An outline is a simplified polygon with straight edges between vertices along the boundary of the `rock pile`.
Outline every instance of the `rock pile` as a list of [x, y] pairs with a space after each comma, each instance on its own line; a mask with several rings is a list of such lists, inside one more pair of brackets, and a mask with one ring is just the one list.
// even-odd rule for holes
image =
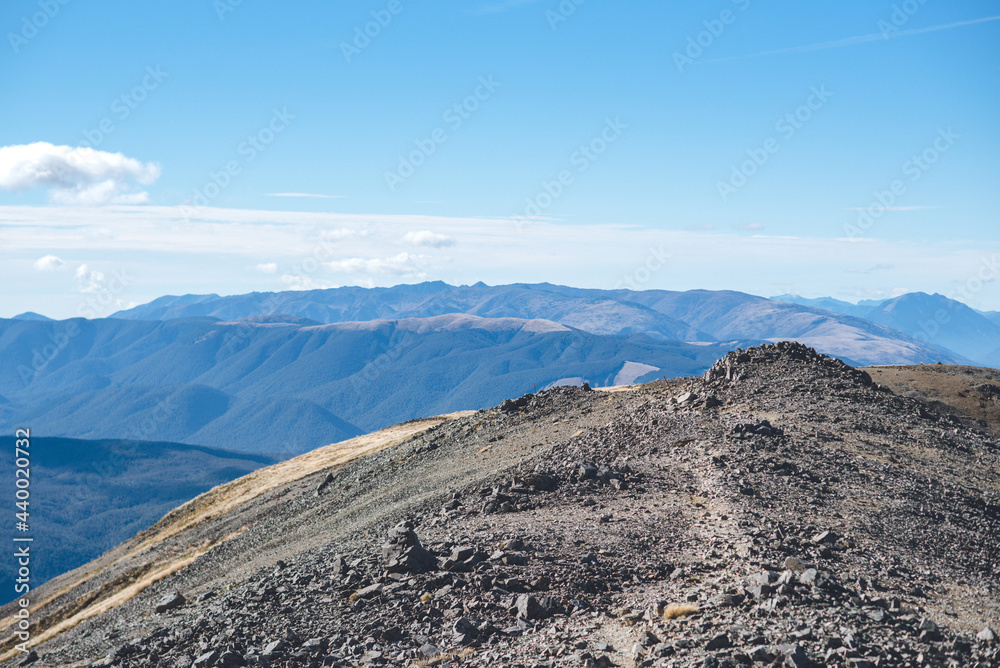
[[773, 344], [767, 344], [747, 350], [737, 349], [719, 360], [705, 373], [704, 380], [710, 384], [718, 382], [738, 382], [748, 377], [765, 373], [773, 373], [774, 366], [782, 367], [800, 372], [805, 369], [809, 369], [810, 375], [836, 379], [852, 382], [864, 387], [873, 386], [873, 381], [867, 373], [849, 366], [837, 359], [818, 353], [813, 349], [794, 341], [784, 341]]
[[387, 561], [386, 568], [388, 572], [400, 574], [415, 573], [423, 573], [434, 569], [436, 562], [434, 555], [422, 547], [410, 521], [403, 521], [390, 531], [389, 538], [382, 548], [382, 558]]

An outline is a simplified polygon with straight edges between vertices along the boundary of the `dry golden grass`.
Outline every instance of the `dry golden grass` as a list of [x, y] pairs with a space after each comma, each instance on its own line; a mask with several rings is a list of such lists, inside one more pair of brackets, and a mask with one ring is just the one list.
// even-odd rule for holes
[[456, 653], [450, 652], [443, 653], [430, 659], [416, 661], [413, 665], [424, 667], [431, 667], [436, 666], [458, 659], [468, 658], [474, 655], [475, 651], [471, 648], [465, 648]]
[[139, 537], [145, 538], [131, 553], [137, 553], [174, 535], [203, 522], [213, 516], [220, 516], [278, 487], [286, 485], [319, 471], [339, 467], [355, 459], [399, 444], [408, 438], [442, 422], [469, 415], [474, 412], [460, 412], [442, 416], [409, 422], [317, 449], [290, 460], [259, 470], [211, 490], [174, 510]]
[[864, 369], [875, 381], [886, 385], [899, 394], [933, 402], [937, 401], [947, 404], [966, 416], [986, 421], [994, 431], [1000, 433], [1000, 403], [984, 399], [975, 388], [985, 384], [1000, 384], [1000, 370], [951, 365], [917, 365], [913, 366], [886, 366], [868, 367]]
[[[125, 574], [83, 601], [71, 603], [68, 607], [57, 610], [34, 625], [33, 634], [28, 646], [33, 647], [73, 627], [86, 620], [123, 604], [152, 584], [188, 566], [214, 546], [232, 537], [228, 536], [217, 541], [204, 544], [191, 550], [181, 557], [155, 567], [151, 563]], [[6, 649], [0, 657], [0, 663], [20, 654], [19, 650], [13, 648], [15, 641], [12, 636], [0, 649]]]
[[[124, 565], [123, 574], [81, 599], [74, 599], [43, 617], [33, 628], [32, 646], [49, 639], [89, 618], [121, 605], [155, 582], [186, 567], [211, 548], [239, 534], [242, 530], [189, 550], [182, 555], [165, 558], [152, 554], [152, 549], [168, 539], [228, 513], [272, 490], [292, 483], [317, 472], [341, 467], [355, 459], [397, 445], [411, 437], [441, 423], [473, 414], [467, 411], [409, 422], [320, 448], [295, 458], [254, 472], [229, 483], [216, 487], [175, 509], [154, 525], [131, 540], [135, 545], [125, 554], [102, 566], [93, 562], [81, 570], [80, 575], [52, 592], [32, 607], [33, 614], [109, 569]], [[0, 645], [0, 661], [10, 658], [13, 651], [13, 636]], [[0, 621], [0, 632], [11, 629], [17, 620], [11, 616]], [[149, 560], [137, 559], [144, 554], [153, 557]]]
[[698, 606], [688, 603], [675, 603], [667, 606], [662, 615], [664, 619], [679, 619], [700, 612], [700, 608]]

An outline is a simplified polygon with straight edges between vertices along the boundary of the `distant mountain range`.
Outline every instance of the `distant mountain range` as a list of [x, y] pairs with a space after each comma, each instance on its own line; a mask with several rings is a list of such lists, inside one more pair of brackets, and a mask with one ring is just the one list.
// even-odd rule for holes
[[41, 435], [89, 438], [125, 438], [196, 443], [242, 451], [286, 456], [415, 417], [489, 406], [568, 378], [581, 378], [597, 385], [611, 385], [628, 362], [641, 362], [653, 370], [630, 377], [630, 381], [700, 373], [734, 344], [691, 344], [642, 336], [599, 336], [541, 320], [487, 319], [462, 314], [418, 318], [319, 325], [294, 318], [271, 317], [226, 324], [210, 318], [183, 318], [164, 321], [86, 320], [52, 321], [0, 321], [0, 355], [6, 362], [0, 370], [0, 421], [8, 431], [16, 424], [33, 426]]
[[13, 319], [18, 320], [24, 320], [47, 321], [52, 320], [52, 318], [30, 311], [14, 316]]
[[[94, 439], [121, 438], [181, 442], [284, 457], [409, 419], [463, 409], [477, 409], [556, 384], [612, 385], [699, 374], [730, 349], [792, 338], [856, 365], [970, 362], [941, 344], [954, 340], [939, 332], [925, 342], [912, 326], [924, 312], [903, 300], [874, 307], [884, 323], [803, 304], [780, 302], [732, 291], [601, 291], [549, 285], [451, 286], [440, 282], [371, 289], [351, 288], [220, 297], [216, 295], [164, 297], [106, 319], [53, 321], [33, 314], [0, 322], [0, 429], [28, 424], [42, 435]], [[969, 330], [983, 352], [995, 323], [970, 309], [948, 308], [977, 325]], [[887, 324], [910, 327], [908, 334]]]
[[375, 289], [350, 288], [223, 297], [215, 295], [165, 297], [105, 319], [56, 321], [31, 312], [0, 323], [0, 430], [29, 426], [36, 433], [33, 492], [39, 503], [36, 528], [46, 557], [36, 572], [43, 580], [81, 564], [200, 492], [274, 461], [413, 418], [497, 405], [504, 399], [557, 385], [589, 383], [598, 386], [640, 383], [663, 377], [699, 375], [731, 349], [793, 338], [855, 365], [983, 362], [995, 358], [1000, 313], [980, 313], [937, 295], [909, 295], [893, 300], [858, 304], [784, 296], [771, 300], [732, 291], [600, 291], [548, 285], [467, 286], [426, 283]]
[[[182, 444], [115, 440], [88, 441], [62, 438], [31, 438], [31, 504], [29, 508], [29, 535], [33, 538], [32, 589], [52, 577], [86, 563], [130, 536], [149, 527], [170, 510], [203, 492], [275, 462], [269, 458]], [[6, 602], [14, 597], [13, 569], [1, 569], [0, 574], [0, 601]], [[14, 457], [0, 458], [0, 474], [10, 481], [14, 479]], [[5, 534], [9, 542], [15, 533], [11, 522]]]
[[117, 313], [112, 317], [142, 320], [203, 316], [234, 320], [284, 313], [324, 323], [425, 317], [459, 312], [486, 318], [544, 319], [597, 335], [644, 334], [653, 338], [689, 342], [723, 342], [742, 339], [755, 340], [795, 339], [856, 364], [969, 361], [933, 342], [928, 344], [878, 323], [801, 304], [788, 304], [733, 291], [643, 291], [582, 289], [545, 284], [482, 285], [455, 287], [439, 281], [372, 289], [349, 287], [324, 290], [250, 294], [224, 297], [216, 295], [165, 296], [139, 307]]
[[859, 317], [894, 329], [924, 341], [945, 347], [982, 365], [996, 367], [1000, 366], [1000, 313], [976, 311], [966, 305], [939, 294], [912, 293], [891, 299], [879, 301], [863, 301], [856, 305], [829, 298], [807, 299], [792, 295], [782, 295], [772, 300], [807, 305], [838, 313]]

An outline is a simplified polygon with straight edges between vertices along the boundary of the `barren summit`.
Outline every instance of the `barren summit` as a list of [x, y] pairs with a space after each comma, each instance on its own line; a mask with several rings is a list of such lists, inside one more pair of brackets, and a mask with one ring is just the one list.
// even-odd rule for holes
[[677, 379], [606, 392], [564, 387], [505, 401], [500, 407], [405, 424], [309, 453], [217, 488], [176, 510], [143, 534], [33, 592], [34, 655], [17, 654], [11, 639], [4, 646], [8, 666], [30, 659], [38, 666], [354, 666], [358, 665], [609, 666], [998, 666], [1000, 658], [995, 632], [1000, 621], [1000, 449], [985, 417], [961, 412], [943, 382], [934, 404], [896, 393], [898, 379], [880, 378], [792, 342], [730, 352], [701, 378]]

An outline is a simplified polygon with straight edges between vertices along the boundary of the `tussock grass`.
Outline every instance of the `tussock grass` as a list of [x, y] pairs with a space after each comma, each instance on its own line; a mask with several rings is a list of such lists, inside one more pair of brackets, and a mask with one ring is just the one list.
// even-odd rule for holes
[[435, 657], [428, 659], [415, 661], [413, 665], [428, 668], [436, 666], [458, 659], [468, 658], [474, 655], [475, 651], [471, 648], [465, 648], [456, 653], [450, 652], [443, 653]]
[[667, 606], [664, 610], [662, 615], [664, 619], [679, 619], [700, 612], [700, 608], [696, 605], [688, 603], [674, 603]]
[[[33, 627], [32, 647], [74, 627], [79, 623], [123, 604], [154, 583], [188, 566], [211, 548], [236, 536], [246, 528], [192, 547], [180, 554], [157, 554], [156, 549], [168, 539], [228, 514], [273, 489], [289, 484], [320, 471], [340, 468], [355, 459], [394, 446], [435, 425], [472, 414], [465, 411], [431, 418], [410, 421], [372, 433], [320, 448], [295, 458], [254, 472], [213, 489], [175, 509], [154, 525], [123, 544], [121, 556], [102, 564], [97, 560], [81, 568], [79, 576], [48, 592], [46, 597], [32, 608], [33, 617], [44, 609], [108, 570], [124, 566], [123, 573], [84, 597], [76, 598], [45, 612]], [[0, 662], [9, 659], [18, 651], [13, 648], [16, 635], [0, 640]], [[17, 619], [11, 616], [0, 621], [0, 633], [12, 628]]]
[[[234, 536], [227, 536], [219, 540], [205, 543], [163, 564], [147, 563], [138, 568], [125, 573], [83, 599], [76, 600], [46, 616], [34, 625], [29, 647], [34, 647], [91, 618], [123, 604], [154, 583], [188, 566], [213, 547]], [[14, 647], [16, 635], [0, 645], [0, 661], [6, 661], [20, 654]]]

